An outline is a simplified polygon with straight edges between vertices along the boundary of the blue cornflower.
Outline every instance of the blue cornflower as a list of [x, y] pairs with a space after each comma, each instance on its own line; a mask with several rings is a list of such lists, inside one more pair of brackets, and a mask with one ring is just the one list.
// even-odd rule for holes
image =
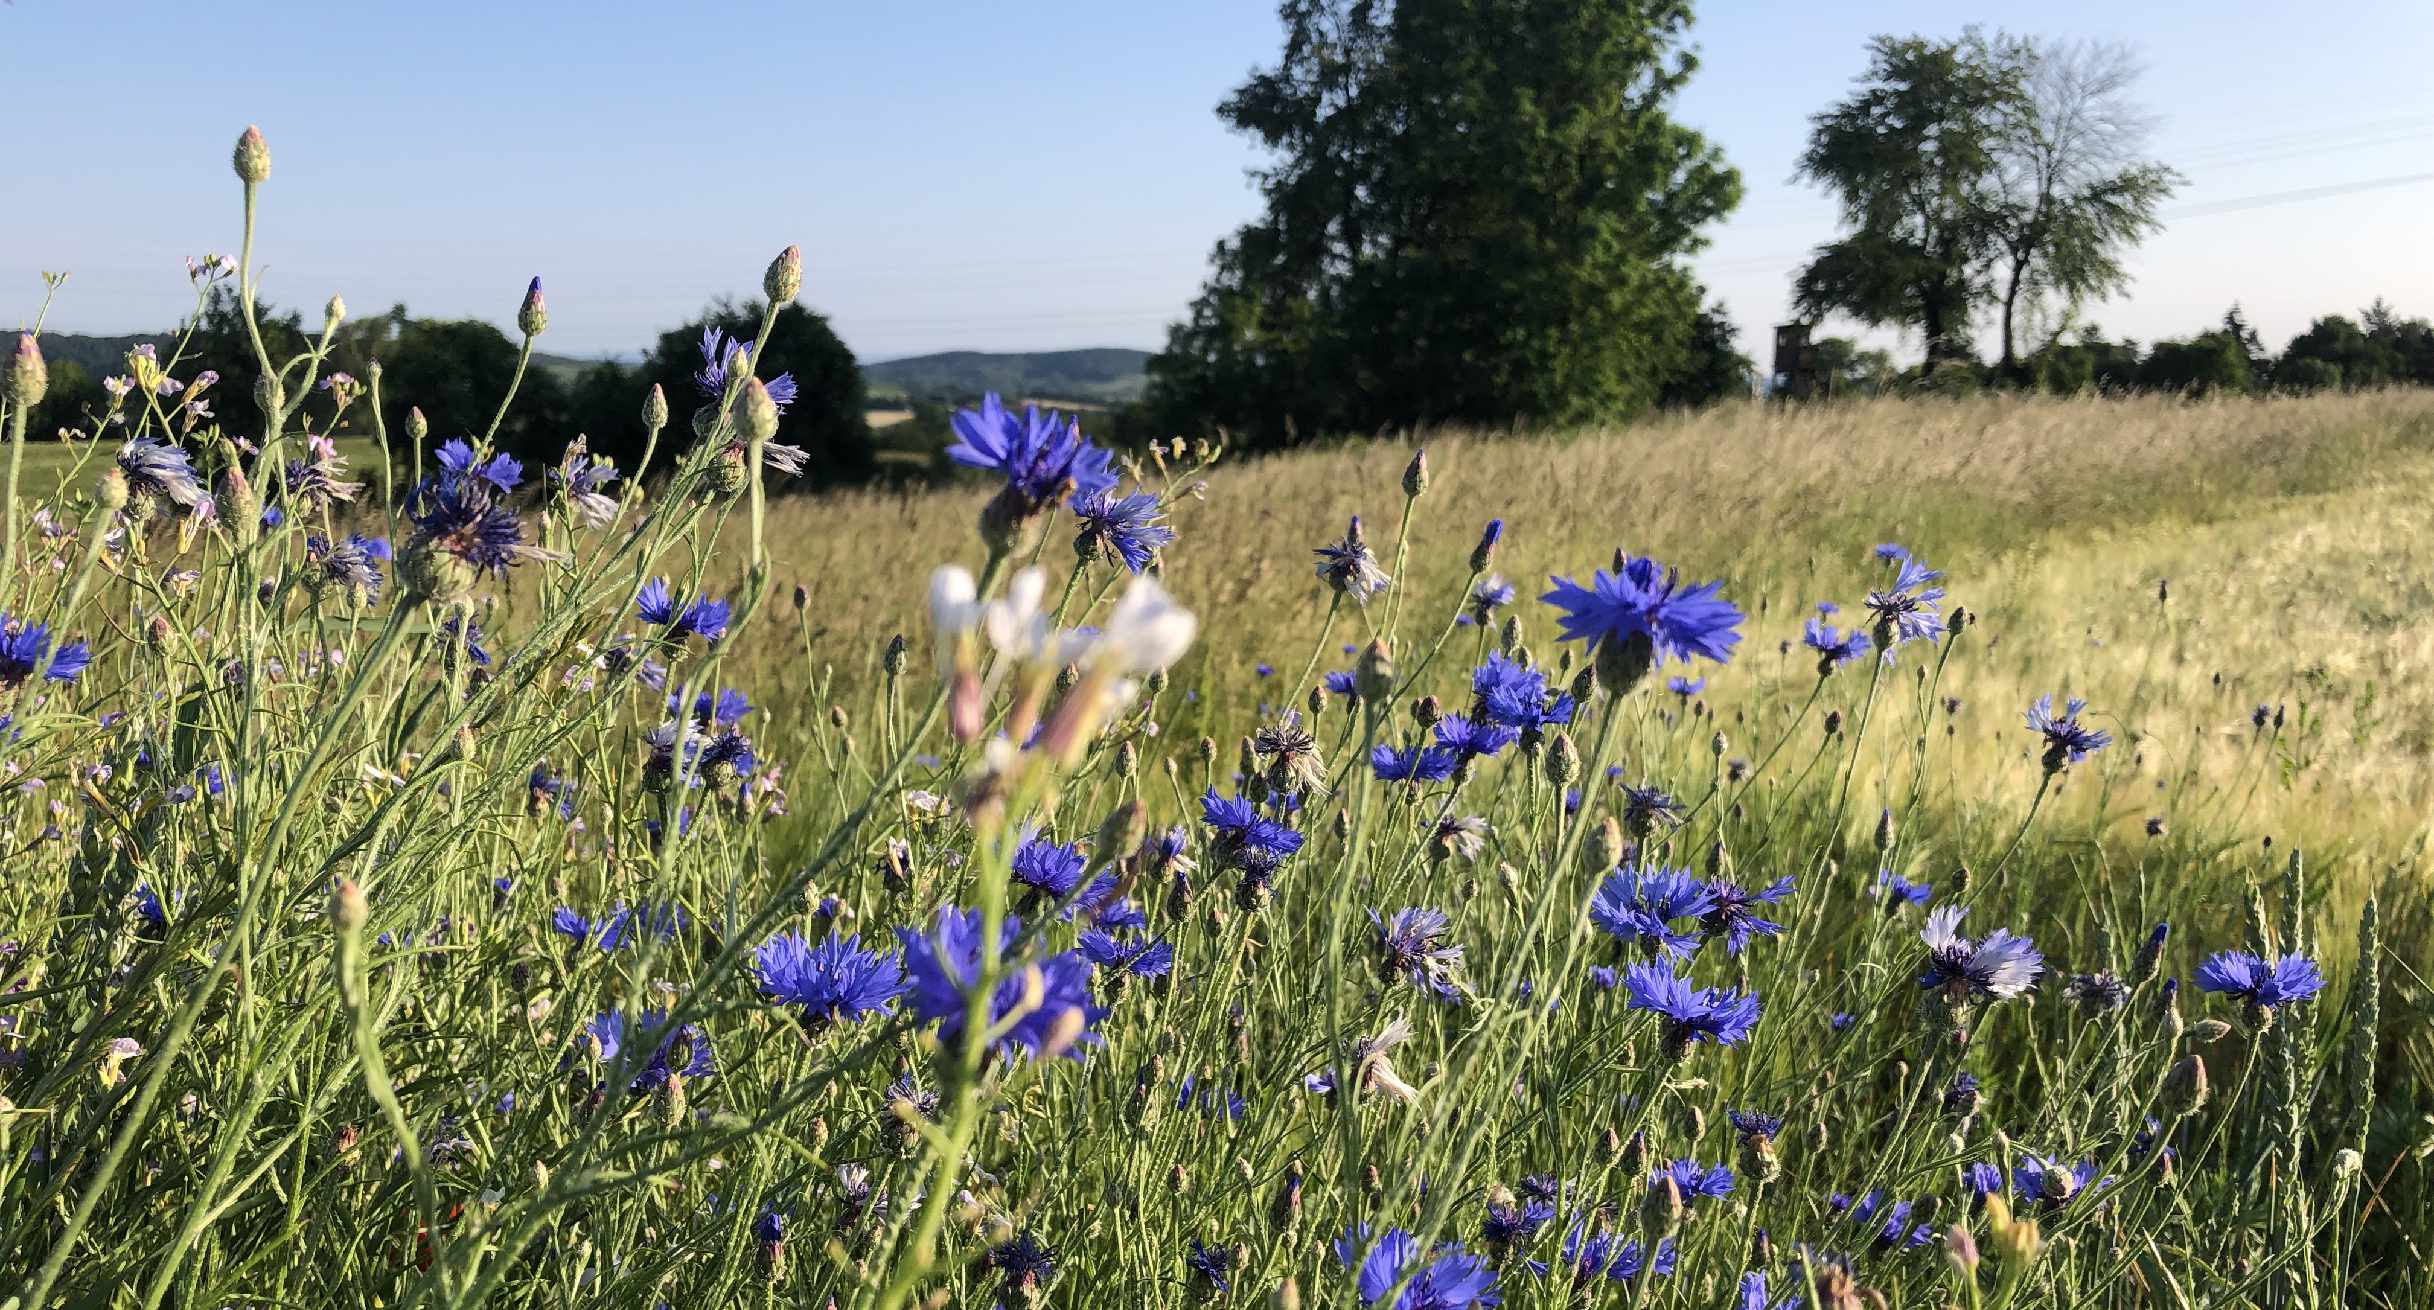
[[1932, 898], [1932, 884], [1927, 882], [1914, 883], [1888, 869], [1881, 868], [1875, 886], [1878, 894], [1885, 899], [1888, 910], [1897, 910], [1903, 903], [1924, 908]]
[[1556, 1211], [1549, 1201], [1532, 1197], [1519, 1199], [1509, 1204], [1487, 1203], [1483, 1226], [1483, 1243], [1494, 1251], [1528, 1243], [1540, 1228], [1555, 1218]]
[[764, 1245], [776, 1245], [783, 1241], [785, 1229], [785, 1216], [773, 1207], [764, 1208], [753, 1224], [752, 1231], [755, 1239]]
[[528, 778], [528, 794], [535, 813], [546, 813], [554, 810], [561, 820], [572, 819], [575, 813], [577, 785], [573, 780], [554, 774], [545, 763], [536, 763]]
[[1862, 602], [1874, 617], [1873, 641], [1890, 664], [1896, 647], [1909, 641], [1940, 637], [1946, 628], [1939, 606], [1946, 593], [1935, 585], [1943, 575], [1906, 552], [1898, 557], [1900, 565], [1891, 587], [1870, 592]]
[[1466, 761], [1485, 756], [1493, 756], [1519, 739], [1519, 733], [1515, 729], [1487, 721], [1474, 721], [1462, 715], [1450, 715], [1437, 722], [1434, 730], [1438, 745]]
[[1584, 1214], [1571, 1220], [1561, 1247], [1561, 1264], [1570, 1270], [1576, 1285], [1601, 1276], [1610, 1280], [1628, 1282], [1652, 1271], [1668, 1277], [1676, 1270], [1677, 1254], [1672, 1238], [1660, 1239], [1651, 1263], [1640, 1241], [1627, 1241], [1611, 1230], [1590, 1231], [1590, 1218]]
[[[1386, 1306], [1388, 1310], [1466, 1310], [1474, 1306], [1494, 1306], [1502, 1303], [1496, 1292], [1497, 1274], [1484, 1257], [1465, 1253], [1458, 1243], [1448, 1243], [1423, 1254], [1411, 1233], [1391, 1227], [1373, 1240], [1367, 1224], [1349, 1230], [1332, 1244], [1335, 1256], [1348, 1269], [1356, 1270], [1357, 1291], [1363, 1306]], [[1384, 1298], [1400, 1284], [1401, 1290], [1390, 1304]]]
[[513, 565], [527, 559], [547, 557], [548, 552], [524, 542], [522, 523], [512, 511], [495, 503], [492, 484], [476, 478], [460, 478], [444, 472], [427, 477], [407, 494], [407, 513], [416, 530], [409, 559], [446, 555], [473, 569], [502, 575]]
[[1738, 1300], [1731, 1310], [1799, 1310], [1807, 1304], [1807, 1299], [1798, 1288], [1777, 1299], [1770, 1300], [1767, 1275], [1760, 1271], [1747, 1271], [1741, 1277], [1737, 1285]]
[[1855, 627], [1846, 632], [1813, 617], [1804, 624], [1803, 644], [1819, 655], [1818, 670], [1821, 676], [1836, 668], [1864, 657], [1874, 648], [1869, 636]]
[[2013, 1168], [2012, 1184], [2023, 1200], [2041, 1202], [2048, 1208], [2062, 1208], [2093, 1185], [2099, 1188], [2112, 1180], [2096, 1183], [2097, 1168], [2092, 1161], [2083, 1161], [2074, 1165], [2055, 1158], [2032, 1154], [2022, 1158]]
[[690, 635], [697, 635], [714, 644], [725, 635], [731, 618], [731, 606], [725, 601], [696, 596], [688, 604], [675, 596], [665, 579], [654, 577], [645, 583], [636, 597], [637, 614], [641, 621], [666, 629], [666, 638], [674, 642]]
[[1998, 1000], [2014, 998], [2028, 990], [2043, 969], [2042, 957], [2028, 940], [2000, 928], [1977, 943], [1960, 936], [1957, 930], [1964, 908], [1948, 905], [1931, 911], [1921, 935], [1931, 954], [1918, 982], [1923, 989], [1942, 990], [1956, 999], [1972, 995]]
[[1766, 1139], [1771, 1140], [1780, 1136], [1784, 1121], [1781, 1117], [1748, 1111], [1730, 1110], [1727, 1117], [1731, 1127], [1738, 1136], [1746, 1140]]
[[1492, 618], [1495, 610], [1510, 604], [1516, 595], [1516, 587], [1499, 574], [1489, 574], [1474, 583], [1468, 597], [1470, 612], [1465, 617], [1475, 624], [1486, 625]]
[[1372, 749], [1371, 762], [1376, 777], [1382, 781], [1438, 782], [1451, 777], [1460, 764], [1460, 756], [1442, 746], [1416, 745], [1399, 750], [1387, 745], [1381, 744]]
[[[1090, 1030], [1107, 1012], [1093, 1002], [1089, 989], [1091, 966], [1078, 951], [1061, 952], [1000, 979], [989, 999], [985, 1017], [992, 1032], [1004, 1029], [994, 1045], [1000, 1057], [1010, 1059], [1017, 1053], [1046, 1058], [1068, 1055], [1080, 1060], [1083, 1046], [1101, 1040]], [[949, 1050], [957, 1049], [966, 1016], [966, 993], [981, 968], [983, 924], [979, 912], [942, 905], [930, 932], [898, 927], [908, 981], [907, 1006], [916, 1020], [940, 1022], [940, 1038]], [[1020, 920], [1007, 915], [1002, 922], [1000, 950], [1009, 950], [1020, 935]], [[1037, 1005], [1027, 1004], [1035, 992]]]
[[1319, 558], [1315, 573], [1338, 593], [1350, 597], [1361, 607], [1388, 589], [1393, 579], [1378, 566], [1366, 542], [1359, 515], [1353, 515], [1344, 539], [1313, 550]]
[[1111, 489], [1076, 497], [1072, 507], [1080, 527], [1075, 549], [1082, 556], [1096, 555], [1113, 563], [1120, 563], [1135, 575], [1143, 572], [1158, 550], [1174, 541], [1177, 533], [1159, 523], [1160, 503], [1159, 496], [1147, 492], [1118, 498]]
[[1213, 830], [1216, 851], [1237, 868], [1271, 870], [1302, 847], [1304, 835], [1278, 822], [1260, 816], [1253, 802], [1241, 796], [1222, 797], [1211, 787], [1202, 798], [1203, 821]]
[[945, 452], [949, 459], [964, 466], [997, 472], [1006, 479], [1005, 493], [1017, 519], [1026, 518], [1068, 493], [1076, 504], [1114, 488], [1118, 479], [1110, 454], [1084, 439], [1078, 424], [1052, 412], [1044, 418], [1030, 405], [1019, 418], [1005, 408], [996, 392], [986, 394], [979, 409], [958, 411], [950, 422], [958, 441]]
[[1701, 693], [1706, 685], [1706, 678], [1690, 678], [1677, 675], [1668, 679], [1668, 690], [1678, 697], [1686, 700]]
[[1956, 1118], [1966, 1118], [1976, 1113], [1983, 1099], [1982, 1081], [1973, 1074], [1965, 1071], [1956, 1074], [1943, 1094], [1942, 1101], [1945, 1111]]
[[575, 1040], [603, 1069], [617, 1061], [629, 1044], [652, 1043], [648, 1056], [641, 1061], [629, 1083], [629, 1091], [637, 1095], [664, 1088], [674, 1073], [691, 1083], [716, 1073], [713, 1052], [707, 1034], [699, 1025], [688, 1023], [669, 1028], [666, 1012], [653, 1010], [634, 1017], [615, 1011], [598, 1015], [581, 1026]]
[[1916, 1206], [1911, 1202], [1888, 1202], [1888, 1193], [1879, 1187], [1856, 1199], [1846, 1194], [1836, 1193], [1829, 1198], [1829, 1208], [1869, 1233], [1877, 1247], [1888, 1250], [1913, 1249], [1931, 1244], [1935, 1239], [1932, 1225], [1909, 1222]]
[[[696, 722], [704, 726], [735, 727], [753, 710], [747, 696], [739, 691], [730, 688], [720, 690], [715, 697], [706, 691], [697, 694], [694, 701], [693, 714]], [[677, 712], [682, 699], [673, 693], [668, 702], [669, 711]]]
[[1756, 993], [1738, 993], [1699, 987], [1675, 974], [1669, 962], [1632, 964], [1624, 977], [1630, 1008], [1655, 1013], [1664, 1020], [1664, 1040], [1669, 1052], [1679, 1059], [1695, 1041], [1734, 1045], [1747, 1040], [1760, 1016], [1761, 1006]]
[[1447, 943], [1451, 921], [1440, 911], [1409, 906], [1383, 918], [1375, 908], [1368, 911], [1380, 954], [1379, 967], [1382, 978], [1389, 982], [1400, 979], [1442, 1000], [1456, 1000], [1461, 995], [1455, 977], [1462, 963], [1463, 947]]
[[91, 650], [83, 641], [67, 642], [52, 650], [52, 634], [47, 624], [17, 619], [0, 612], [0, 689], [13, 691], [34, 677], [38, 670], [46, 680], [72, 683], [91, 662]]
[[[730, 340], [724, 331], [714, 326], [705, 325], [699, 346], [704, 366], [692, 376], [698, 391], [707, 398], [715, 399], [722, 395], [728, 380], [728, 371], [738, 352], [747, 348], [747, 343], [739, 338]], [[789, 373], [783, 373], [763, 384], [781, 415], [798, 397], [798, 384]]]
[[1197, 1237], [1190, 1239], [1190, 1250], [1185, 1259], [1187, 1268], [1208, 1284], [1209, 1288], [1220, 1295], [1229, 1294], [1232, 1289], [1234, 1254], [1232, 1248], [1221, 1246], [1213, 1247], [1203, 1244]]
[[1723, 1164], [1705, 1165], [1691, 1159], [1679, 1159], [1664, 1165], [1652, 1174], [1649, 1184], [1653, 1190], [1668, 1180], [1672, 1181], [1685, 1207], [1692, 1207], [1700, 1199], [1716, 1199], [1731, 1194], [1735, 1181], [1732, 1170]]
[[1980, 1161], [1966, 1166], [1963, 1171], [1963, 1182], [1972, 1195], [1973, 1202], [1981, 1202], [1987, 1196], [2003, 1192], [2006, 1187], [2005, 1175], [2001, 1167], [1994, 1163]]
[[1554, 587], [1540, 598], [1563, 611], [1559, 624], [1561, 640], [1584, 640], [1599, 648], [1611, 643], [1620, 651], [1644, 644], [1647, 664], [1662, 665], [1668, 658], [1688, 664], [1694, 657], [1727, 663], [1741, 637], [1742, 612], [1718, 596], [1720, 581], [1681, 586], [1678, 573], [1650, 559], [1623, 556], [1615, 573], [1597, 570], [1586, 588], [1563, 576], [1551, 579]]
[[1575, 708], [1573, 698], [1568, 692], [1549, 693], [1544, 670], [1522, 664], [1499, 653], [1492, 655], [1472, 673], [1473, 718], [1530, 732], [1549, 724], [1570, 723]]
[[1323, 675], [1323, 684], [1327, 692], [1350, 699], [1358, 696], [1357, 676], [1351, 671], [1330, 671]]
[[839, 936], [833, 929], [825, 941], [815, 944], [793, 932], [780, 933], [754, 951], [760, 991], [779, 1003], [796, 1007], [807, 1022], [816, 1028], [885, 1012], [905, 987], [902, 968], [895, 955], [861, 949], [858, 935]]
[[205, 502], [206, 496], [200, 480], [192, 467], [188, 452], [181, 448], [147, 438], [136, 437], [123, 444], [115, 455], [116, 464], [126, 479], [131, 496], [150, 498], [165, 497], [185, 509], [193, 509]]
[[1649, 869], [1626, 864], [1601, 882], [1589, 905], [1589, 917], [1596, 927], [1621, 941], [1638, 944], [1643, 950], [1686, 958], [1699, 947], [1699, 935], [1671, 927], [1674, 920], [1701, 918], [1716, 907], [1710, 889], [1683, 869]]
[[2025, 714], [2027, 728], [2042, 736], [2046, 744], [2042, 762], [2047, 773], [2057, 772], [2068, 765], [2080, 763], [2090, 754], [2109, 745], [2112, 739], [2108, 733], [2081, 725], [2078, 717], [2087, 705], [2082, 698], [2069, 698], [2060, 716], [2054, 714], [2051, 693], [2040, 697]]
[[1911, 551], [1897, 543], [1886, 542], [1874, 546], [1871, 553], [1878, 561], [1888, 563], [1911, 560]]
[[2263, 1012], [2315, 997], [2326, 985], [2317, 965], [2305, 956], [2292, 952], [2270, 962], [2260, 956], [2242, 951], [2225, 951], [2210, 956], [2197, 967], [2194, 980], [2200, 989], [2236, 998]]
[[1719, 880], [1705, 884], [1714, 905], [1702, 916], [1701, 931], [1708, 938], [1725, 937], [1729, 954], [1739, 955], [1755, 935], [1781, 935], [1783, 925], [1758, 916], [1754, 907], [1780, 903], [1794, 891], [1794, 879], [1788, 875], [1753, 893], [1732, 882]]
[[1248, 1112], [1249, 1102], [1230, 1089], [1212, 1083], [1203, 1084], [1197, 1074], [1188, 1074], [1180, 1081], [1176, 1105], [1179, 1110], [1197, 1108], [1202, 1114], [1222, 1118], [1230, 1122], [1242, 1119]]
[[1138, 977], [1162, 977], [1172, 972], [1175, 953], [1172, 945], [1150, 936], [1115, 932], [1102, 927], [1083, 930], [1077, 937], [1077, 949], [1095, 967], [1103, 967]]
[[468, 442], [458, 437], [445, 443], [436, 451], [436, 459], [444, 473], [459, 483], [477, 479], [499, 494], [512, 493], [522, 481], [522, 464], [510, 455], [500, 453], [487, 460], [481, 460]]
[[132, 892], [135, 912], [143, 933], [156, 937], [165, 932], [168, 926], [167, 908], [159, 894], [144, 883], [138, 883]]
[[1050, 902], [1061, 901], [1078, 890], [1087, 859], [1079, 844], [1059, 844], [1050, 839], [1026, 833], [1010, 862], [1010, 872], [1014, 881], [1032, 889]]
[[621, 902], [597, 921], [586, 918], [571, 908], [560, 906], [554, 912], [551, 925], [553, 931], [573, 938], [578, 945], [589, 944], [604, 952], [613, 952], [629, 944], [637, 933], [655, 931], [665, 940], [673, 940], [684, 924], [682, 909], [672, 904], [660, 907], [644, 906], [631, 909]]

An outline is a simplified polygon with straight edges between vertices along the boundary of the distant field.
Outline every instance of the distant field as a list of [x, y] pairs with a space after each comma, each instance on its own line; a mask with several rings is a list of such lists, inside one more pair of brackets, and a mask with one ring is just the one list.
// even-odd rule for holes
[[[1530, 601], [1552, 573], [1585, 575], [1620, 548], [1668, 560], [1758, 609], [1747, 657], [1703, 693], [1724, 720], [1808, 678], [1807, 660], [1776, 653], [1821, 598], [1851, 603], [1874, 575], [1870, 546], [1899, 540], [1948, 572], [1953, 599], [1984, 618], [1958, 659], [1970, 664], [1948, 785], [1961, 797], [1990, 778], [2034, 774], [2018, 715], [2042, 691], [2087, 695], [2110, 729], [2136, 740], [2148, 783], [2166, 788], [2186, 765], [2241, 782], [2211, 801], [2288, 840], [2407, 839], [2434, 804], [2434, 600], [2422, 575], [2422, 545], [2434, 523], [2434, 394], [2394, 392], [2252, 402], [1989, 400], [1773, 409], [1752, 405], [1622, 427], [1516, 438], [1443, 432], [1426, 439], [1435, 481], [1416, 509], [1416, 553], [1400, 569], [1434, 596], [1457, 590], [1479, 526], [1500, 515], [1510, 528], [1496, 565]], [[1189, 734], [1274, 690], [1255, 663], [1298, 671], [1325, 603], [1309, 554], [1359, 512], [1391, 568], [1406, 444], [1379, 442], [1219, 465], [1202, 497], [1176, 504], [1169, 585], [1207, 619], [1202, 648], [1177, 676], [1199, 687], [1201, 708], [1168, 729]], [[975, 492], [788, 498], [773, 511], [777, 554], [810, 589], [816, 644], [849, 688], [868, 677], [888, 636], [922, 628], [921, 592], [930, 564], [969, 557]], [[2088, 792], [2062, 798], [2131, 831], [2148, 813], [2139, 796]], [[2270, 747], [2248, 726], [2256, 704], [2280, 705], [2292, 726]], [[1346, 667], [1358, 620], [1339, 621], [1322, 668]], [[1061, 524], [1038, 555], [1059, 578], [1072, 564]], [[1554, 650], [1542, 606], [1517, 606], [1533, 645]], [[868, 550], [872, 540], [933, 543], [914, 557]]]

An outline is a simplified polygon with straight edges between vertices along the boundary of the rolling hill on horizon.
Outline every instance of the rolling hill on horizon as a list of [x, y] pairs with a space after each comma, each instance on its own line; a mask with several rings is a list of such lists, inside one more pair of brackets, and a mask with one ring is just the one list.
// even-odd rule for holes
[[1136, 400], [1146, 388], [1145, 364], [1152, 352], [1127, 348], [1093, 348], [1046, 352], [942, 352], [862, 364], [861, 371], [874, 401], [891, 394], [911, 400], [966, 401], [987, 393], [1111, 404]]

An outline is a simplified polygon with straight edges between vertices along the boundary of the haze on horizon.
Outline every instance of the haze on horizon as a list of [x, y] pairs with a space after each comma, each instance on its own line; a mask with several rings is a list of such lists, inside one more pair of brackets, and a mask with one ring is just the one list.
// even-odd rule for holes
[[[155, 0], [112, 6], [20, 0], [0, 9], [0, 75], [19, 100], [0, 212], [0, 321], [28, 322], [41, 302], [41, 270], [71, 272], [47, 324], [56, 331], [125, 332], [166, 328], [191, 305], [182, 258], [235, 247], [240, 222], [227, 148], [247, 122], [261, 125], [275, 154], [257, 245], [266, 299], [310, 311], [336, 291], [361, 315], [402, 302], [417, 314], [510, 321], [527, 277], [546, 279], [556, 353], [630, 355], [718, 294], [751, 295], [769, 255], [793, 241], [806, 251], [805, 295], [865, 361], [950, 349], [1156, 348], [1198, 289], [1211, 245], [1256, 212], [1254, 148], [1217, 123], [1215, 103], [1274, 52], [1281, 32], [1270, 0], [1219, 0], [1179, 7], [1075, 2], [1032, 11], [965, 3], [821, 13], [755, 0], [691, 21], [639, 3], [321, 7], [285, 0], [191, 8]], [[2132, 293], [2085, 315], [2113, 336], [2182, 336], [2209, 327], [2236, 300], [2276, 349], [2313, 319], [2387, 297], [2406, 314], [2434, 313], [2434, 257], [2421, 216], [2434, 201], [2434, 90], [2417, 66], [2434, 43], [2434, 5], [2369, 0], [2296, 41], [2287, 11], [2259, 0], [2229, 0], [2195, 26], [2169, 11], [2064, 0], [2025, 16], [2002, 5], [1895, 0], [1850, 7], [1703, 6], [1694, 37], [1703, 64], [1676, 108], [1742, 171], [1748, 194], [1694, 266], [1741, 326], [1740, 349], [1763, 363], [1768, 325], [1786, 315], [1793, 268], [1834, 231], [1831, 203], [1788, 179], [1812, 114], [1846, 91], [1876, 32], [1955, 34], [1966, 24], [2133, 44], [2148, 65], [2140, 96], [2160, 117], [2153, 153], [2189, 179], [2165, 210], [2166, 228], [2131, 255]]]

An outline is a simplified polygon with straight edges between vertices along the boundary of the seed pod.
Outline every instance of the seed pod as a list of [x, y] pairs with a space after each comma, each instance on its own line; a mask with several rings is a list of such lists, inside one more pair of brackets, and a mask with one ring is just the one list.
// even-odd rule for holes
[[2209, 1091], [2206, 1067], [2202, 1057], [2192, 1052], [2174, 1065], [2167, 1075], [2163, 1087], [2164, 1103], [2178, 1115], [2188, 1115], [2202, 1107], [2208, 1096]]

